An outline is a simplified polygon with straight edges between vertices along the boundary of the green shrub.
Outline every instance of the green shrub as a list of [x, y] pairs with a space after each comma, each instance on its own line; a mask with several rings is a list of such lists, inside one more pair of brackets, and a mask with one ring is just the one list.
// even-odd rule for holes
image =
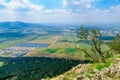
[[110, 61], [105, 63], [98, 63], [100, 64], [96, 65], [96, 69], [100, 70], [106, 67], [109, 67], [111, 63]]
[[87, 76], [90, 80], [92, 77], [92, 75], [90, 74], [86, 74], [86, 78]]
[[106, 59], [109, 58], [113, 57], [113, 53], [109, 51], [107, 51], [104, 55]]

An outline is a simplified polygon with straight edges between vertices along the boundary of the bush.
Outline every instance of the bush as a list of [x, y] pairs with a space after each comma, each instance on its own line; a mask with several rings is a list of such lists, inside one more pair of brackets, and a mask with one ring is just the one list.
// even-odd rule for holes
[[105, 63], [98, 63], [100, 64], [96, 65], [96, 69], [100, 70], [106, 67], [109, 67], [111, 63], [110, 61]]

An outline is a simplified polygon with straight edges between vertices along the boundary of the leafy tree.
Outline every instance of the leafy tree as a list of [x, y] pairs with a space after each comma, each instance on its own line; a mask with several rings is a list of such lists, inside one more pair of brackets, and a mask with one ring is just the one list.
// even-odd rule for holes
[[[104, 55], [105, 51], [102, 50], [101, 47], [104, 42], [102, 42], [104, 41], [99, 38], [102, 36], [100, 32], [100, 30], [96, 29], [86, 30], [88, 29], [85, 29], [82, 25], [79, 30], [76, 31], [77, 35], [78, 38], [79, 36], [79, 41], [82, 42], [84, 40], [85, 43], [91, 46], [91, 50], [95, 55], [90, 54], [86, 49], [84, 49], [80, 48], [80, 45], [79, 48], [80, 50], [84, 51], [84, 53], [95, 61], [99, 62], [103, 62], [106, 63], [105, 56]], [[98, 55], [99, 57], [100, 55], [100, 61], [99, 59]]]
[[108, 44], [111, 49], [112, 50], [117, 51], [115, 52], [120, 53], [120, 34], [117, 34], [114, 40], [108, 43]]

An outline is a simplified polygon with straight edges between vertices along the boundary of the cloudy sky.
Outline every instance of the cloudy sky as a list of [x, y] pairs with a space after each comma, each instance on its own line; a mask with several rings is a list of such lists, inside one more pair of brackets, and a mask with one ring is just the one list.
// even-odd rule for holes
[[120, 21], [120, 0], [0, 0], [0, 21], [21, 21], [37, 23], [104, 23], [119, 23]]

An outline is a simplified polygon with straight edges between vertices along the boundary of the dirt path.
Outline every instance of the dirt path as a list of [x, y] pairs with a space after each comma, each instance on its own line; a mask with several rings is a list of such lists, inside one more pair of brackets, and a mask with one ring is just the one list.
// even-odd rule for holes
[[53, 40], [52, 44], [48, 46], [48, 48], [52, 47], [62, 36], [56, 36], [54, 42]]

